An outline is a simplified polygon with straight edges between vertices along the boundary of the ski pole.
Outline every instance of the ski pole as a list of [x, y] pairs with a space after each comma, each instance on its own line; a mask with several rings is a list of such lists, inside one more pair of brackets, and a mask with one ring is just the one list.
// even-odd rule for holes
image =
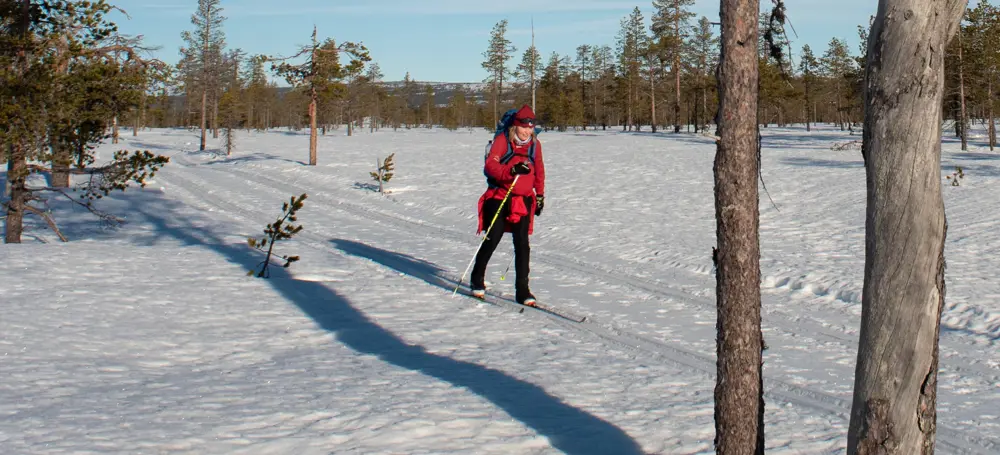
[[482, 246], [490, 234], [495, 223], [498, 218], [516, 183], [520, 176], [518, 173], [515, 177], [500, 205], [489, 226], [472, 259], [463, 273], [457, 284], [455, 289], [453, 292], [453, 296], [457, 295], [458, 290], [466, 275], [471, 268]]
[[506, 268], [502, 275], [501, 273], [500, 279], [501, 281], [505, 280], [505, 277], [514, 261], [514, 255], [512, 255], [511, 259]]

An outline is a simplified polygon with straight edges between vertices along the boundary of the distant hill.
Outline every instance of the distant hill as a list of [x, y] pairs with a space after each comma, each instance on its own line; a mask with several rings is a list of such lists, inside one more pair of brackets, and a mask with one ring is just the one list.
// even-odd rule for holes
[[[442, 107], [446, 106], [456, 90], [460, 88], [465, 90], [469, 101], [482, 104], [487, 102], [488, 98], [486, 94], [487, 84], [483, 83], [426, 82], [425, 82], [419, 81], [414, 82], [421, 87], [411, 98], [409, 101], [411, 105], [417, 106], [423, 103], [423, 91], [422, 86], [429, 84], [434, 88], [434, 99], [435, 105]], [[385, 81], [380, 84], [390, 90], [402, 89], [404, 81]], [[176, 106], [183, 106], [185, 99], [184, 94], [176, 95], [170, 97], [172, 103]], [[278, 87], [279, 96], [291, 90], [290, 86]]]

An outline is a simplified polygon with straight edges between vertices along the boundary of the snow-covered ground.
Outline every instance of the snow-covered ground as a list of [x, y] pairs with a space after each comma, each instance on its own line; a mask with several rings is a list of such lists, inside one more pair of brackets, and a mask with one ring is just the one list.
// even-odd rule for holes
[[[235, 155], [197, 151], [197, 131], [147, 130], [101, 151], [142, 148], [173, 158], [150, 185], [103, 201], [106, 209], [129, 217], [122, 229], [104, 229], [90, 216], [62, 201], [52, 205], [71, 242], [61, 245], [39, 220], [31, 219], [23, 245], [0, 245], [0, 452], [7, 454], [92, 453], [314, 453], [679, 454], [712, 453], [715, 317], [711, 250], [715, 237], [711, 140], [702, 136], [592, 131], [542, 133], [548, 175], [546, 205], [532, 239], [532, 289], [542, 302], [590, 318], [581, 325], [531, 311], [519, 314], [503, 302], [513, 294], [512, 279], [499, 280], [513, 251], [506, 239], [491, 262], [492, 305], [451, 294], [477, 247], [475, 207], [484, 185], [481, 169], [486, 131], [421, 129], [321, 136], [318, 167], [306, 167], [308, 132], [239, 133]], [[833, 145], [861, 138], [831, 129], [766, 128], [764, 134], [763, 175], [770, 196], [761, 193], [761, 228], [768, 453], [780, 454], [842, 453], [846, 440], [859, 322], [863, 270], [865, 178], [859, 150], [831, 151]], [[947, 137], [941, 179], [961, 165], [966, 173], [960, 187], [944, 187], [948, 218], [947, 306], [941, 336], [938, 453], [1000, 453], [1000, 279], [1000, 216], [995, 209], [1000, 187], [1000, 153], [989, 153], [978, 138], [966, 153]], [[303, 259], [266, 280], [245, 276], [262, 257], [245, 243], [279, 215], [282, 202], [305, 191], [309, 196], [299, 216], [305, 231], [277, 248]], [[372, 191], [374, 161], [395, 151], [396, 171], [385, 196]]]

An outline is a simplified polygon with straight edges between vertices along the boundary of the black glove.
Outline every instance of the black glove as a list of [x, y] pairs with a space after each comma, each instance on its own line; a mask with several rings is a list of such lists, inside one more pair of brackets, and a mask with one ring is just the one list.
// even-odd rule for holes
[[531, 169], [526, 162], [520, 162], [512, 166], [511, 171], [511, 175], [522, 175], [530, 173]]
[[535, 216], [540, 216], [541, 213], [544, 206], [544, 196], [542, 195], [537, 195], [536, 198], [536, 204], [535, 213], [534, 211]]

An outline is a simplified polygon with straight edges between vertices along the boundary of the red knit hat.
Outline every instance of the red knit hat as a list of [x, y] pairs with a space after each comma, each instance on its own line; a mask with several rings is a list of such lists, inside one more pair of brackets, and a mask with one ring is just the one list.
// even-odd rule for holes
[[536, 123], [535, 114], [529, 105], [526, 104], [516, 113], [514, 121], [514, 125], [524, 127], [533, 127]]

